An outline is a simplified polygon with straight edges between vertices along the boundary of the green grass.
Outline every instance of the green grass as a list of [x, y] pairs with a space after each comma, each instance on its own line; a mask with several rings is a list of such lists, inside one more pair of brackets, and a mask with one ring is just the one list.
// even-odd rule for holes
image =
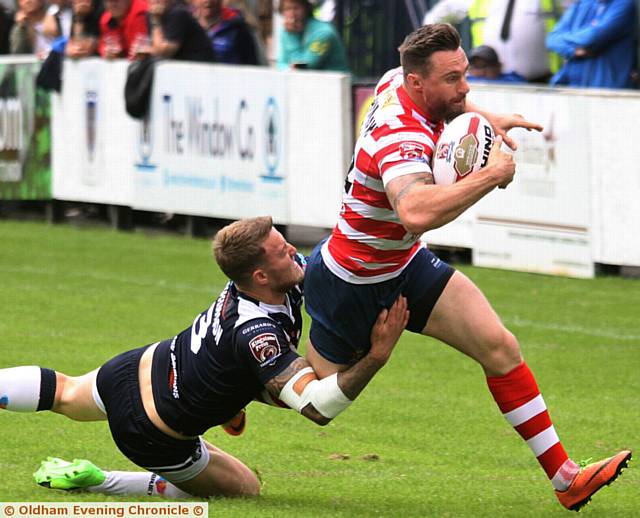
[[[478, 365], [436, 341], [405, 333], [390, 362], [346, 413], [323, 429], [289, 411], [252, 404], [248, 410], [248, 430], [238, 439], [213, 428], [205, 437], [259, 471], [264, 484], [262, 497], [252, 500], [212, 500], [209, 505], [209, 516], [346, 517], [560, 516], [567, 513], [557, 503], [544, 474], [526, 446], [498, 413]], [[0, 222], [0, 367], [34, 363], [77, 375], [92, 369], [120, 351], [168, 337], [190, 325], [195, 315], [210, 304], [226, 281], [212, 262], [208, 241], [177, 237], [119, 233], [99, 228], [83, 229], [34, 223]], [[577, 280], [466, 267], [464, 271], [481, 287], [509, 328], [518, 336], [528, 362], [537, 377], [558, 432], [570, 454], [576, 458], [608, 456], [618, 449], [637, 447], [640, 436], [640, 281], [611, 277]], [[143, 498], [64, 493], [37, 487], [31, 477], [40, 460], [50, 455], [88, 458], [106, 469], [136, 469], [113, 445], [106, 423], [75, 423], [57, 415], [0, 412], [0, 501], [135, 501]], [[619, 480], [596, 497], [583, 513], [590, 516], [637, 516], [640, 508], [640, 471], [632, 465]], [[334, 453], [350, 455], [346, 460], [331, 460]], [[380, 460], [363, 460], [365, 454], [377, 454]]]

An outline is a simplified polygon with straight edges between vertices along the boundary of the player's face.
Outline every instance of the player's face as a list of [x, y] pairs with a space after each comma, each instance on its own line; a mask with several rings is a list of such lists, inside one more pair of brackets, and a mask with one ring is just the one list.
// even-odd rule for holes
[[416, 88], [422, 101], [422, 107], [433, 121], [450, 120], [465, 112], [466, 96], [470, 89], [465, 77], [468, 67], [468, 60], [462, 48], [459, 48], [455, 51], [438, 51], [430, 56], [431, 66], [429, 73], [424, 77], [417, 75]]
[[285, 293], [298, 284], [301, 283], [304, 277], [304, 272], [295, 260], [296, 248], [285, 240], [281, 233], [273, 227], [269, 235], [263, 244], [265, 251], [265, 263], [263, 267], [269, 278], [270, 285], [273, 290], [280, 293]]

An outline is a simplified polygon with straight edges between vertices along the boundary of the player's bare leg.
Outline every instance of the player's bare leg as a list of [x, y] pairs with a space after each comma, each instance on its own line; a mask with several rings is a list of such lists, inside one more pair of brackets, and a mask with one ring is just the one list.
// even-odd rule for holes
[[437, 338], [476, 360], [484, 369], [490, 391], [504, 416], [527, 443], [550, 479], [562, 504], [569, 509], [578, 510], [587, 503], [595, 492], [615, 480], [631, 458], [631, 452], [626, 450], [580, 471], [580, 467], [568, 457], [557, 435], [534, 377], [522, 358], [517, 340], [504, 326], [480, 290], [462, 272], [456, 271], [448, 283], [435, 306], [422, 333]]
[[56, 378], [57, 382], [55, 399], [51, 411], [64, 415], [74, 420], [81, 421], [87, 421], [106, 420], [107, 416], [97, 405], [94, 398], [94, 394], [95, 380], [99, 369], [96, 369], [82, 376], [74, 377], [68, 376], [56, 371]]
[[326, 359], [319, 353], [317, 352], [310, 339], [307, 343], [307, 348], [305, 358], [311, 365], [320, 380], [337, 372], [345, 371], [349, 366], [345, 364], [340, 364], [334, 363]]
[[208, 465], [200, 474], [188, 481], [174, 484], [184, 491], [193, 495], [202, 497], [219, 496], [233, 497], [256, 496], [260, 494], [260, 482], [255, 473], [239, 460], [204, 440], [209, 451], [210, 459]]
[[23, 366], [4, 369], [0, 369], [0, 407], [10, 411], [25, 412], [31, 412], [49, 410], [65, 415], [74, 420], [84, 421], [105, 420], [106, 416], [95, 403], [92, 392], [97, 369], [82, 376], [72, 377], [49, 369], [32, 366]]
[[487, 376], [500, 376], [508, 373], [522, 363], [520, 348], [516, 338], [506, 329], [482, 292], [461, 272], [456, 271], [449, 281], [431, 313], [423, 334], [436, 338], [448, 344], [474, 359], [482, 366]]

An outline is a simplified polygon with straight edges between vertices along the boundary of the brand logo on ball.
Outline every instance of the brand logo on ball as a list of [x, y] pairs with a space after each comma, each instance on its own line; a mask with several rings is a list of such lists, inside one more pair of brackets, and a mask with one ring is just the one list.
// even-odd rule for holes
[[421, 158], [424, 152], [424, 147], [422, 144], [415, 142], [404, 142], [400, 144], [399, 149], [402, 158], [406, 160], [413, 160]]
[[281, 349], [276, 335], [272, 333], [263, 333], [253, 338], [249, 343], [249, 347], [254, 358], [259, 362], [260, 366], [263, 366], [269, 363], [275, 358], [280, 355]]
[[478, 141], [474, 134], [468, 134], [460, 140], [460, 141], [454, 152], [455, 161], [454, 162], [454, 168], [458, 175], [465, 176], [473, 170], [473, 165], [477, 158], [478, 153], [477, 149], [478, 145]]

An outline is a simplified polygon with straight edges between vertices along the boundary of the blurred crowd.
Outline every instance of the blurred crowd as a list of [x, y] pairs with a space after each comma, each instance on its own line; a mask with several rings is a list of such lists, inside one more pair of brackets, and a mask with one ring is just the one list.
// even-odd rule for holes
[[444, 22], [457, 23], [467, 20], [470, 30], [471, 48], [469, 52], [470, 69], [469, 74], [471, 80], [497, 82], [527, 82], [576, 87], [638, 88], [637, 64], [638, 35], [637, 0], [568, 0], [565, 4], [559, 0], [440, 0], [425, 16], [424, 23]]
[[[47, 0], [0, 0], [0, 54], [35, 54], [43, 59], [53, 50], [72, 58], [94, 56], [135, 59], [145, 56], [207, 62], [273, 66], [280, 68], [349, 71], [348, 55], [340, 34], [332, 20], [341, 0]], [[423, 23], [448, 22], [469, 30], [469, 80], [482, 82], [531, 83], [583, 87], [638, 88], [638, 0], [440, 0], [426, 13]], [[277, 43], [273, 41], [274, 18], [279, 26]]]
[[[44, 60], [52, 50], [73, 58], [100, 56], [107, 59], [124, 58], [132, 60], [146, 56], [194, 61], [249, 65], [276, 65], [280, 68], [304, 68], [348, 71], [346, 52], [334, 24], [319, 19], [326, 10], [325, 2], [304, 0], [197, 0], [48, 0], [0, 0], [0, 54], [34, 54]], [[282, 29], [280, 40], [276, 46], [272, 40], [274, 14], [279, 16]], [[274, 47], [279, 49], [276, 57]]]

